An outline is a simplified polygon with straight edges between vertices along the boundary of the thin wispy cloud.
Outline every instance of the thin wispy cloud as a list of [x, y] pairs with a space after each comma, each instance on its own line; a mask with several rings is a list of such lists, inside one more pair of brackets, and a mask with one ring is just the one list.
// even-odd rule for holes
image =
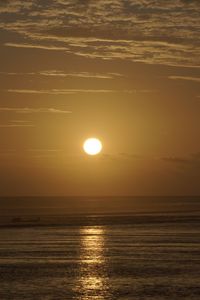
[[23, 75], [21, 76], [26, 75], [35, 75], [38, 73], [32, 72], [28, 72], [24, 73], [20, 72], [0, 72], [0, 75], [17, 76], [19, 76]]
[[121, 90], [103, 89], [60, 89], [42, 90], [37, 90], [19, 89], [8, 89], [7, 91], [11, 93], [31, 94], [40, 94], [59, 95], [64, 95], [82, 93], [126, 93], [130, 94], [135, 93], [154, 93], [158, 91], [154, 90], [147, 89], [135, 90]]
[[55, 108], [30, 108], [26, 107], [20, 108], [2, 107], [0, 107], [0, 112], [13, 112], [23, 114], [30, 114], [41, 113], [58, 114], [68, 114], [72, 113], [71, 111], [67, 110], [63, 110]]
[[6, 123], [2, 124], [0, 124], [0, 128], [20, 128], [31, 127], [35, 127], [35, 123], [34, 125], [33, 122], [29, 120], [23, 120], [20, 119], [16, 120], [11, 120]]
[[174, 80], [182, 80], [189, 81], [200, 82], [200, 77], [196, 77], [184, 76], [170, 76], [167, 78]]
[[40, 152], [38, 153], [43, 152], [41, 153], [45, 152], [54, 153], [61, 152], [64, 150], [60, 149], [28, 149], [25, 151], [30, 152], [34, 152], [32, 153], [36, 152]]
[[22, 124], [25, 123], [23, 124], [28, 123], [32, 123], [32, 121], [28, 120], [23, 120], [19, 119], [21, 120], [17, 119], [19, 120], [11, 120], [10, 122], [18, 124]]
[[[3, 128], [16, 128], [31, 127], [35, 127], [35, 123], [34, 125], [33, 122], [29, 120], [24, 120], [18, 119], [16, 120], [11, 120], [6, 123], [2, 124], [0, 124], [0, 127]], [[8, 111], [8, 108], [5, 108], [5, 111]], [[0, 111], [1, 113], [1, 109], [0, 107]], [[4, 111], [3, 109], [2, 111]]]
[[61, 70], [41, 70], [43, 71], [33, 72], [28, 72], [24, 73], [20, 72], [0, 72], [0, 75], [17, 76], [42, 76], [60, 78], [76, 78], [93, 79], [91, 78], [98, 79], [112, 79], [120, 77], [124, 77], [124, 75], [119, 73], [102, 73], [82, 72], [73, 72], [69, 73]]
[[[108, 60], [126, 60], [134, 62], [140, 62], [150, 64], [157, 64], [183, 67], [200, 68], [200, 59], [199, 61], [200, 51], [198, 48], [192, 48], [189, 45], [182, 43], [166, 42], [154, 40], [149, 41], [137, 39], [118, 40], [116, 39], [88, 38], [70, 37], [60, 38], [49, 36], [42, 36], [37, 38], [40, 40], [53, 40], [61, 42], [68, 45], [68, 48], [62, 46], [34, 44], [6, 43], [4, 44], [5, 46], [21, 48], [33, 48], [46, 50], [63, 51], [67, 53], [86, 58]], [[35, 37], [30, 37], [31, 39], [35, 39]]]
[[162, 160], [166, 162], [180, 165], [181, 164], [187, 164], [191, 163], [191, 159], [184, 157], [179, 157], [173, 156], [175, 157], [170, 156], [172, 157], [163, 157]]
[[191, 165], [196, 167], [200, 167], [200, 153], [196, 153], [188, 156], [176, 157], [178, 156], [170, 157], [163, 157], [162, 160], [168, 163], [174, 164], [178, 166], [185, 165], [191, 166]]
[[63, 47], [59, 47], [51, 45], [47, 46], [49, 45], [42, 45], [38, 44], [36, 45], [32, 44], [28, 44], [14, 43], [5, 43], [4, 45], [8, 47], [23, 48], [38, 49], [58, 51], [68, 50], [67, 48]]
[[101, 79], [112, 79], [117, 77], [121, 77], [124, 75], [117, 73], [108, 73], [102, 74], [98, 73], [82, 72], [77, 73], [75, 72], [71, 73], [67, 73], [63, 71], [52, 70], [49, 70], [45, 71], [40, 71], [39, 74], [44, 76], [61, 77], [70, 77], [83, 78], [87, 78], [92, 79], [90, 78]]
[[28, 127], [35, 127], [35, 124], [32, 123], [32, 121], [26, 120], [12, 120], [10, 121], [5, 124], [0, 124], [0, 127], [3, 128], [19, 128], [23, 127], [21, 128]]
[[35, 127], [35, 125], [31, 124], [0, 124], [0, 128], [22, 128], [31, 127]]

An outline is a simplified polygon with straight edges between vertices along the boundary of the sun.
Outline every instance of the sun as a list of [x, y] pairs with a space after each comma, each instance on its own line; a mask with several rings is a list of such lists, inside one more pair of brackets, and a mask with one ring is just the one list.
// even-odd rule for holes
[[101, 141], [99, 139], [95, 138], [90, 138], [88, 139], [84, 142], [83, 147], [84, 151], [89, 155], [96, 155], [100, 153], [103, 147]]

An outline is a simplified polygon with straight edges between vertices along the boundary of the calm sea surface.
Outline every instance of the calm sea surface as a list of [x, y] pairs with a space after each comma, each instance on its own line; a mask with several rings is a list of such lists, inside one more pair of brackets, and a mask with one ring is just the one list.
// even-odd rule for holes
[[71, 217], [69, 224], [54, 226], [50, 225], [40, 226], [21, 226], [1, 227], [0, 232], [0, 300], [7, 300], [40, 299], [47, 300], [51, 299], [84, 300], [124, 299], [129, 300], [160, 300], [167, 299], [174, 300], [179, 299], [196, 300], [200, 299], [200, 222], [199, 213], [182, 213], [162, 214], [158, 213], [121, 215], [90, 215]]

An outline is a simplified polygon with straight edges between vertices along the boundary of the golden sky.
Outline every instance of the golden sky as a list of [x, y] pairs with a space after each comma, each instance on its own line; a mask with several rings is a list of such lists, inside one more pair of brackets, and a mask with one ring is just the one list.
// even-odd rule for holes
[[[0, 168], [0, 195], [175, 195], [200, 194], [200, 23], [200, 4], [199, 0], [37, 0], [6, 0], [0, 2]], [[104, 146], [102, 153], [95, 157], [89, 157], [82, 150], [83, 141], [90, 136], [100, 138]]]

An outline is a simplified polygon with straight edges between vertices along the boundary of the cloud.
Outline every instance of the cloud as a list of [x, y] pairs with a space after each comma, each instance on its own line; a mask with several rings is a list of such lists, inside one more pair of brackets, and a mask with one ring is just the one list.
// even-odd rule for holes
[[41, 94], [60, 95], [64, 95], [82, 93], [126, 93], [130, 94], [135, 93], [154, 93], [158, 91], [156, 90], [145, 89], [137, 90], [121, 90], [103, 89], [60, 89], [42, 90], [37, 90], [19, 89], [8, 89], [7, 91], [11, 93], [31, 94]]
[[141, 155], [137, 154], [129, 153], [121, 153], [111, 154], [105, 153], [100, 157], [104, 160], [113, 161], [129, 161], [145, 159], [145, 157]]
[[35, 75], [38, 73], [32, 72], [23, 73], [19, 72], [0, 72], [0, 75], [6, 75], [13, 76], [28, 75]]
[[[48, 114], [69, 114], [72, 112], [67, 110], [62, 110], [55, 108], [27, 108], [29, 107], [21, 108], [2, 107], [0, 107], [0, 113], [5, 112], [10, 112], [18, 114], [39, 114], [43, 113]], [[0, 128], [24, 128], [37, 127], [32, 122], [28, 120], [23, 120], [20, 119], [16, 120], [12, 120], [4, 124], [0, 124]]]
[[184, 80], [189, 81], [200, 82], [200, 77], [196, 77], [182, 76], [170, 76], [167, 78], [174, 80]]
[[71, 73], [67, 73], [63, 71], [52, 70], [48, 70], [46, 71], [40, 71], [39, 74], [44, 76], [61, 77], [70, 77], [87, 78], [105, 79], [112, 79], [116, 77], [121, 77], [124, 75], [117, 73], [108, 73], [102, 74], [98, 73], [82, 72], [77, 73], [75, 72]]
[[[163, 0], [111, 0], [91, 1], [63, 0], [53, 1], [50, 6], [48, 1], [39, 1], [29, 0], [25, 2], [10, 0], [0, 4], [0, 11], [1, 19], [0, 28], [5, 31], [14, 32], [18, 38], [18, 42], [6, 41], [5, 45], [10, 47], [37, 48], [48, 50], [57, 50], [92, 59], [125, 60], [136, 62], [142, 62], [150, 64], [158, 64], [185, 67], [200, 67], [200, 61], [199, 35], [200, 25], [199, 21], [200, 9], [199, 1], [167, 0], [163, 6]], [[7, 12], [11, 14], [10, 18], [7, 17]]]
[[192, 161], [188, 158], [180, 157], [163, 157], [162, 160], [166, 162], [178, 164], [187, 164], [191, 162]]
[[32, 6], [32, 1], [28, 1], [24, 2], [17, 0], [7, 0], [0, 4], [0, 14], [7, 14], [20, 13], [21, 11], [30, 9]]
[[16, 128], [31, 127], [35, 127], [35, 125], [31, 124], [0, 124], [0, 128]]
[[47, 152], [54, 153], [61, 152], [64, 150], [58, 149], [29, 149], [26, 151], [31, 152], [43, 152], [41, 153], [45, 152]]
[[200, 167], [200, 153], [196, 153], [186, 157], [163, 157], [162, 160], [168, 163], [170, 163], [174, 164], [178, 166], [183, 165], [187, 166], [191, 166]]
[[60, 51], [67, 50], [67, 48], [63, 47], [58, 47], [51, 45], [50, 46], [46, 45], [47, 46], [38, 44], [37, 45], [31, 44], [14, 43], [5, 43], [4, 45], [9, 47], [22, 48], [33, 48], [38, 49]]
[[119, 154], [120, 157], [126, 159], [140, 159], [144, 158], [144, 156], [137, 154], [127, 153], [123, 152]]
[[74, 72], [70, 73], [60, 70], [42, 70], [44, 71], [32, 72], [28, 72], [24, 73], [20, 72], [0, 72], [0, 75], [17, 76], [27, 76], [25, 75], [38, 76], [56, 77], [60, 78], [58, 77], [84, 78], [89, 79], [93, 78], [98, 79], [112, 79], [120, 77], [124, 77], [124, 75], [119, 73], [112, 72], [108, 73], [101, 73], [81, 72]]
[[0, 128], [19, 128], [23, 127], [21, 128], [26, 127], [35, 127], [34, 123], [33, 125], [31, 121], [27, 120], [12, 120], [8, 123], [4, 124], [0, 124]]
[[73, 112], [66, 110], [62, 110], [54, 108], [27, 108], [29, 107], [21, 108], [16, 108], [4, 107], [0, 107], [0, 112], [13, 112], [23, 114], [30, 114], [39, 113], [62, 114], [69, 114]]
[[25, 123], [29, 123], [32, 121], [26, 120], [21, 120], [17, 119], [19, 120], [11, 120], [12, 123], [16, 123], [21, 124]]

